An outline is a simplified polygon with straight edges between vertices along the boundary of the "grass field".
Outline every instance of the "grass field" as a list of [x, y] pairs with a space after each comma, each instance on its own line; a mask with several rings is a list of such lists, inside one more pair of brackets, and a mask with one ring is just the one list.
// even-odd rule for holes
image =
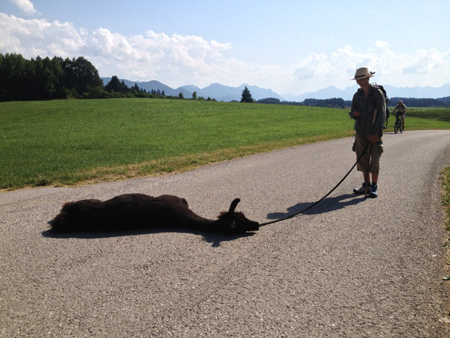
[[[69, 185], [85, 182], [98, 182], [184, 170], [209, 163], [295, 145], [350, 136], [353, 134], [353, 122], [348, 116], [348, 110], [297, 106], [230, 103], [206, 101], [151, 99], [110, 99], [106, 100], [72, 100], [29, 102], [0, 102], [0, 189], [9, 190], [32, 186], [50, 185], [54, 186]], [[407, 130], [420, 129], [450, 129], [449, 109], [426, 109], [420, 110], [408, 109]], [[389, 124], [392, 129], [393, 117]]]

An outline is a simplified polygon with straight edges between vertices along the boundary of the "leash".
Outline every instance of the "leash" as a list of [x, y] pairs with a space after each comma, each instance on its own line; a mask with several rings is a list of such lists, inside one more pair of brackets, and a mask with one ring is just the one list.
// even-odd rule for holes
[[260, 226], [263, 226], [276, 223], [279, 222], [292, 218], [309, 210], [321, 202], [327, 197], [335, 190], [339, 187], [339, 186], [348, 176], [358, 163], [364, 154], [367, 150], [371, 143], [368, 143], [361, 154], [357, 160], [351, 168], [347, 173], [339, 182], [339, 183], [324, 196], [319, 200], [302, 210], [286, 217], [279, 219], [260, 224]]

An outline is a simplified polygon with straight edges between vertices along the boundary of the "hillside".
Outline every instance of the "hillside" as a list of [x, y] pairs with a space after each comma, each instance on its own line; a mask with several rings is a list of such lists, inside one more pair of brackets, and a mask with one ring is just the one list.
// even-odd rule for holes
[[[317, 91], [296, 95], [285, 94], [281, 95], [271, 90], [245, 84], [235, 87], [226, 86], [218, 83], [212, 84], [204, 88], [200, 88], [194, 85], [186, 85], [175, 89], [155, 80], [143, 82], [122, 79], [129, 88], [136, 84], [141, 88], [149, 92], [153, 90], [164, 91], [165, 95], [172, 96], [178, 96], [181, 92], [185, 98], [190, 98], [195, 91], [198, 97], [211, 98], [220, 101], [229, 102], [234, 100], [239, 102], [243, 90], [246, 86], [250, 90], [252, 97], [256, 100], [267, 98], [275, 98], [281, 101], [286, 101], [303, 102], [305, 99], [312, 98], [320, 100], [334, 98], [341, 98], [345, 100], [351, 100], [358, 87], [356, 84], [341, 90], [333, 86], [328, 87]], [[384, 86], [388, 93], [388, 97], [419, 98], [429, 98], [436, 99], [450, 96], [450, 83], [439, 87], [395, 87], [388, 85]], [[102, 78], [105, 86], [112, 78]]]

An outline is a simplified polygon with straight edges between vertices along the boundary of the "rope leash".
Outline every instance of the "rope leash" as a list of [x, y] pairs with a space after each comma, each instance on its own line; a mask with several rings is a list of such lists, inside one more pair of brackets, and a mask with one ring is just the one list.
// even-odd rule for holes
[[298, 212], [283, 218], [275, 220], [260, 224], [260, 226], [263, 226], [276, 223], [279, 222], [292, 218], [309, 210], [321, 202], [327, 197], [335, 190], [339, 187], [339, 186], [348, 176], [358, 163], [364, 154], [367, 150], [371, 143], [368, 143], [361, 154], [357, 160], [351, 168], [347, 173], [339, 182], [339, 183], [324, 196], [319, 200], [310, 205], [304, 209]]

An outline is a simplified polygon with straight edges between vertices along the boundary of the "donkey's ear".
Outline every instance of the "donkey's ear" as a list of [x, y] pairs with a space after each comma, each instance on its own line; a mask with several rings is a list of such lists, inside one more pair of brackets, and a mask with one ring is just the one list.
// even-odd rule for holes
[[228, 212], [229, 214], [233, 213], [237, 205], [240, 201], [240, 200], [241, 199], [237, 198], [233, 200], [231, 204]]

